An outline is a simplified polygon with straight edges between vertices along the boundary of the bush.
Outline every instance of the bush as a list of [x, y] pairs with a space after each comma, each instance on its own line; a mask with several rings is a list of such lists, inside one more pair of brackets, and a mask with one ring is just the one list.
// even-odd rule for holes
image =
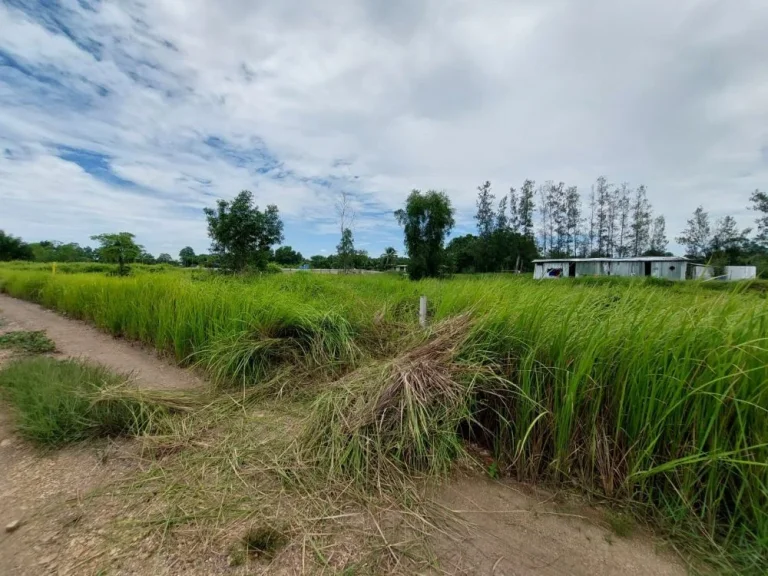
[[156, 427], [158, 418], [167, 412], [168, 408], [142, 399], [140, 393], [121, 386], [125, 381], [122, 377], [111, 373], [104, 368], [73, 360], [60, 360], [44, 357], [31, 357], [14, 361], [0, 372], [0, 395], [9, 401], [14, 411], [17, 429], [23, 437], [43, 445], [56, 446], [101, 436], [139, 435]]

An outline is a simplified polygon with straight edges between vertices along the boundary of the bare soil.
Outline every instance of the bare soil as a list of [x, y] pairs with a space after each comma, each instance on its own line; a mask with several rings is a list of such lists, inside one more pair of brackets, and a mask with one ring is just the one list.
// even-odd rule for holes
[[131, 374], [139, 386], [160, 389], [185, 389], [203, 386], [203, 381], [191, 371], [182, 369], [157, 356], [151, 349], [111, 337], [80, 321], [67, 318], [37, 305], [0, 294], [0, 313], [5, 320], [5, 325], [0, 328], [5, 331], [18, 330], [45, 330], [47, 334], [56, 344], [58, 350], [63, 357], [81, 358], [103, 365], [118, 373]]
[[[261, 566], [230, 566], [226, 551], [184, 544], [183, 536], [162, 550], [162, 542], [139, 541], [127, 549], [115, 543], [111, 549], [109, 526], [124, 518], [119, 500], [86, 498], [137, 471], [143, 466], [136, 442], [96, 442], [43, 454], [14, 434], [8, 408], [0, 404], [0, 575], [85, 574], [185, 575], [228, 574], [307, 574], [319, 572], [304, 563], [303, 535], [288, 546], [302, 552], [298, 560]], [[686, 567], [670, 548], [638, 528], [622, 538], [612, 531], [604, 514], [577, 501], [568, 502], [553, 494], [520, 485], [475, 477], [455, 479], [435, 498], [439, 508], [457, 520], [432, 542], [439, 563], [432, 573], [444, 574], [618, 576], [687, 574]], [[192, 372], [175, 367], [146, 349], [111, 337], [77, 321], [59, 315], [35, 305], [0, 294], [0, 333], [12, 330], [45, 330], [63, 356], [81, 358], [102, 364], [120, 373], [132, 373], [138, 386], [168, 389], [186, 389], [204, 386], [204, 382]], [[20, 527], [9, 533], [5, 525], [19, 520]], [[7, 351], [0, 351], [0, 366], [11, 357]], [[93, 571], [94, 566], [105, 566], [105, 572]]]

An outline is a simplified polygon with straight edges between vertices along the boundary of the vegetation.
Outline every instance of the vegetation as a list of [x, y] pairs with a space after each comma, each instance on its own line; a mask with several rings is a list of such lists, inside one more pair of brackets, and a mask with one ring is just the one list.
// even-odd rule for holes
[[124, 389], [124, 377], [112, 374], [103, 368], [73, 360], [59, 360], [46, 357], [28, 357], [13, 361], [0, 371], [0, 396], [8, 400], [14, 411], [16, 427], [23, 437], [45, 446], [56, 446], [102, 436], [139, 435], [153, 430], [173, 405], [150, 398], [152, 394]]
[[30, 247], [19, 238], [7, 234], [2, 230], [0, 230], [0, 261], [23, 260], [32, 260], [34, 255]]
[[440, 275], [444, 259], [444, 242], [454, 223], [454, 211], [446, 194], [442, 192], [430, 191], [423, 193], [418, 190], [413, 190], [406, 201], [406, 207], [395, 212], [395, 217], [404, 230], [404, 243], [409, 257], [408, 272], [411, 279], [420, 279], [426, 277], [435, 277]]
[[[244, 280], [194, 277], [180, 272], [121, 278], [22, 270], [0, 266], [3, 290], [93, 323], [113, 333], [153, 345], [185, 363], [199, 363], [220, 385], [315, 397], [299, 446], [302, 459], [334, 478], [350, 477], [365, 485], [384, 485], [388, 477], [417, 472], [440, 476], [469, 457], [464, 439], [489, 447], [501, 473], [531, 481], [568, 482], [624, 503], [637, 514], [657, 521], [675, 535], [701, 535], [745, 571], [765, 569], [768, 532], [767, 398], [768, 360], [768, 306], [762, 294], [707, 290], [696, 284], [667, 284], [639, 281], [537, 283], [524, 278], [491, 277], [410, 283], [393, 276], [359, 277], [276, 275]], [[431, 329], [419, 331], [416, 310], [419, 293], [428, 295]]]
[[252, 192], [244, 190], [232, 201], [219, 200], [215, 209], [209, 207], [204, 210], [208, 224], [208, 233], [212, 241], [211, 253], [217, 256], [220, 262], [225, 268], [237, 272], [242, 271], [249, 267], [264, 270], [268, 262], [272, 245], [280, 243], [283, 239], [283, 224], [279, 217], [279, 213], [276, 205], [269, 205], [263, 212], [253, 205]]
[[99, 242], [100, 246], [98, 249], [99, 260], [106, 262], [114, 262], [118, 264], [118, 275], [123, 276], [127, 274], [128, 270], [126, 264], [135, 260], [142, 252], [143, 248], [134, 242], [135, 237], [132, 233], [124, 232], [112, 234], [103, 234], [92, 236], [91, 239]]
[[7, 348], [28, 353], [46, 353], [55, 351], [55, 343], [47, 337], [44, 331], [12, 331], [0, 335], [0, 349]]

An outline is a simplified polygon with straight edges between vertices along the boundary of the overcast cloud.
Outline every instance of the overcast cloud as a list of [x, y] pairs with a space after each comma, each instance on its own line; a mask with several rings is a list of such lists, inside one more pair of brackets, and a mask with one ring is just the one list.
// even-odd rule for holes
[[751, 190], [768, 188], [768, 4], [764, 1], [479, 0], [470, 3], [445, 0], [308, 1], [196, 0], [107, 1], [65, 0], [50, 2], [3, 0], [0, 6], [0, 228], [30, 240], [55, 239], [87, 243], [89, 234], [128, 229], [152, 252], [176, 252], [187, 243], [199, 251], [208, 247], [202, 209], [247, 187], [261, 204], [277, 203], [286, 221], [286, 241], [307, 255], [333, 249], [337, 241], [332, 202], [340, 190], [352, 191], [358, 205], [356, 243], [376, 256], [387, 245], [403, 246], [393, 215], [412, 188], [446, 189], [457, 207], [461, 232], [471, 228], [476, 186], [488, 178], [498, 194], [528, 178], [576, 184], [584, 194], [599, 174], [616, 183], [646, 184], [655, 212], [666, 215], [668, 235], [674, 237], [698, 203], [716, 217], [732, 213], [745, 227], [752, 222], [746, 207]]

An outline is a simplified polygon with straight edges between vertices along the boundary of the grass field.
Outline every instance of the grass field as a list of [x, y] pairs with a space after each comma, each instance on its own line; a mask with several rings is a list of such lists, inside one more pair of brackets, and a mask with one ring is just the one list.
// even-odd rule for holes
[[[200, 365], [220, 387], [241, 387], [275, 397], [303, 397], [309, 405], [299, 446], [305, 459], [332, 477], [350, 477], [375, 487], [400, 474], [444, 475], [467, 456], [468, 445], [479, 444], [493, 451], [495, 470], [526, 480], [575, 485], [658, 522], [668, 532], [725, 555], [742, 571], [764, 572], [768, 564], [768, 305], [764, 292], [740, 287], [711, 289], [697, 284], [660, 285], [637, 281], [535, 282], [527, 278], [483, 277], [413, 283], [395, 276], [314, 276], [305, 272], [243, 279], [217, 277], [204, 271], [165, 270], [153, 274], [139, 269], [127, 279], [72, 268], [52, 274], [50, 265], [0, 266], [0, 290], [84, 320], [114, 334], [154, 346], [182, 363]], [[422, 331], [417, 322], [418, 296], [428, 296], [430, 327]]]

